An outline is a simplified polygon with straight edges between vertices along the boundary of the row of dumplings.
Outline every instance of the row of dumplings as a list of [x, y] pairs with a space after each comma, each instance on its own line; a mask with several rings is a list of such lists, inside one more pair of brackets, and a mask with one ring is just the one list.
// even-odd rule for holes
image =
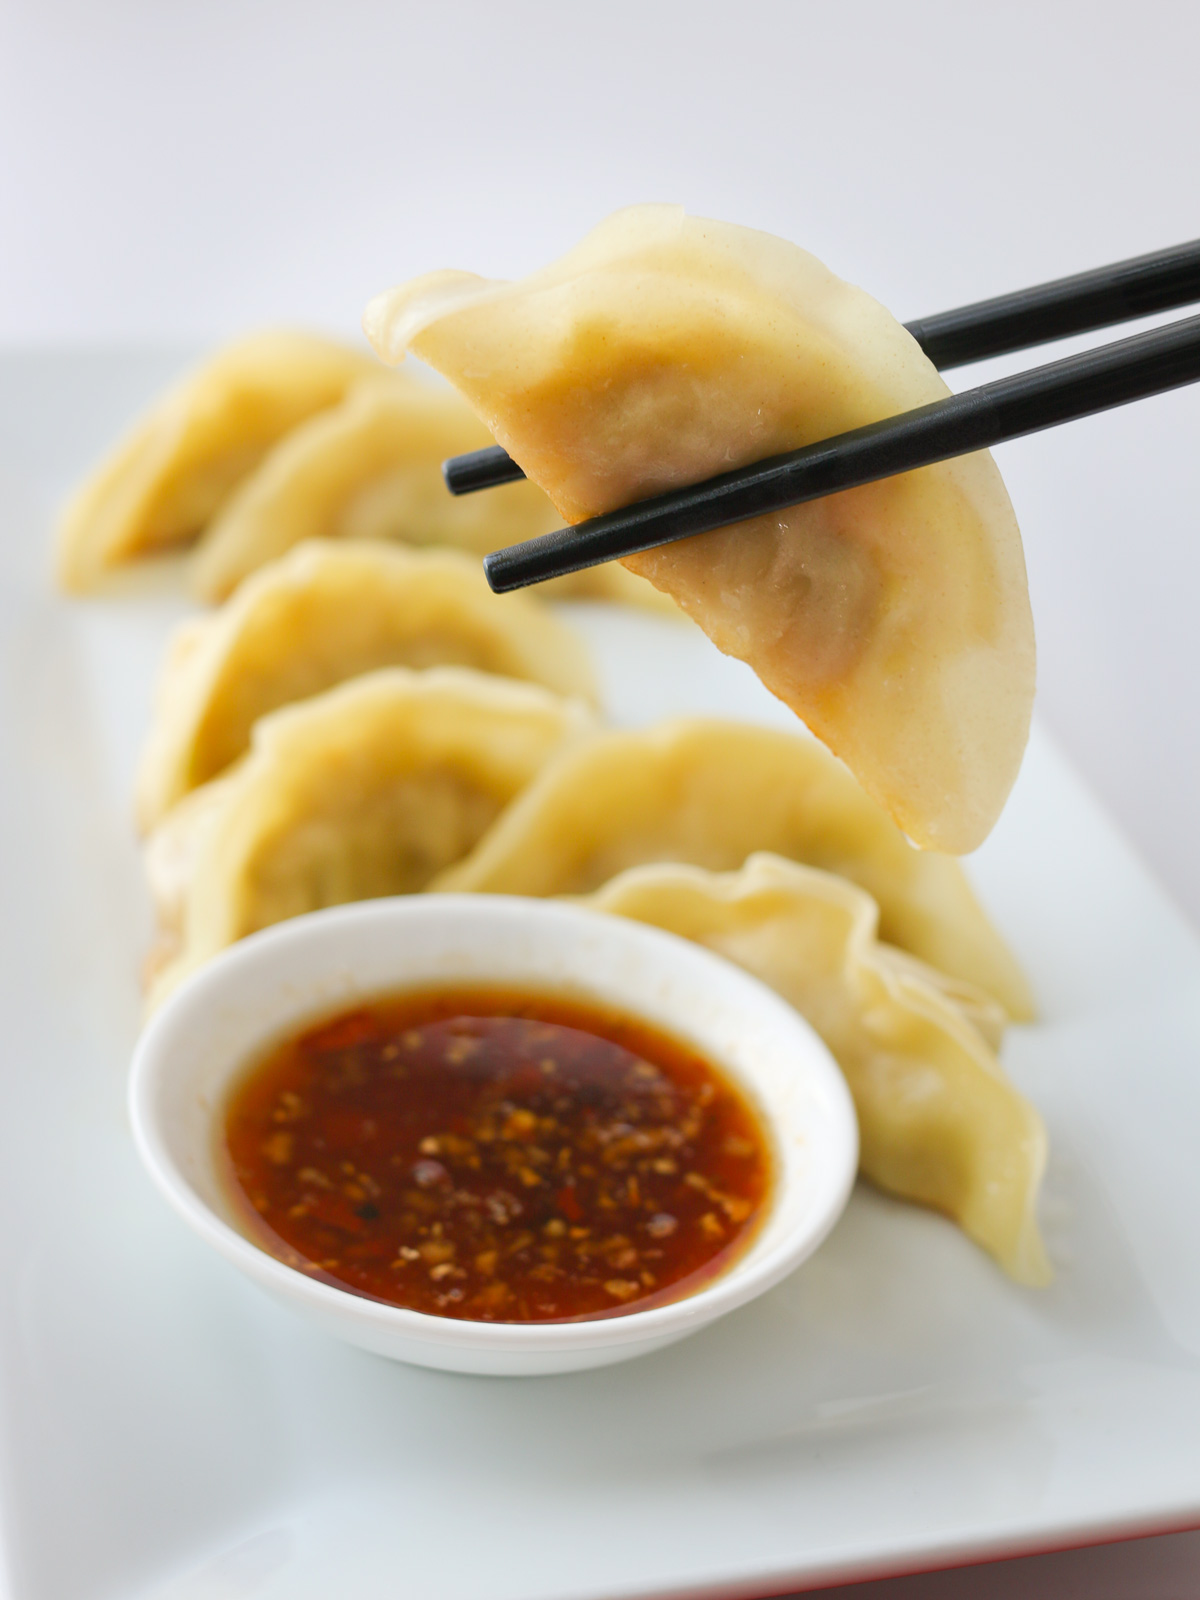
[[[788, 242], [658, 205], [617, 212], [563, 258], [515, 285], [458, 272], [427, 275], [377, 298], [364, 322], [378, 355], [394, 364], [410, 349], [455, 386], [438, 388], [330, 341], [296, 333], [262, 334], [231, 346], [166, 394], [77, 495], [62, 522], [57, 563], [64, 586], [87, 590], [114, 567], [175, 547], [191, 548], [192, 583], [204, 599], [223, 599], [249, 574], [310, 537], [452, 545], [476, 555], [941, 398], [949, 391], [915, 341], [884, 308]], [[740, 658], [849, 768], [919, 847], [966, 854], [988, 836], [1017, 774], [1028, 733], [1036, 671], [1033, 630], [1019, 529], [994, 461], [978, 452], [689, 538], [559, 581], [559, 592], [636, 600], [690, 615], [722, 651]], [[443, 491], [441, 459], [489, 444], [494, 434], [528, 472], [527, 480], [456, 500]]]
[[533, 596], [492, 596], [476, 563], [461, 553], [342, 538], [304, 542], [247, 576], [221, 607], [183, 626], [168, 654], [138, 780], [137, 806], [160, 933], [147, 970], [150, 1005], [221, 949], [258, 929], [320, 907], [368, 897], [444, 890], [575, 897], [604, 911], [653, 924], [705, 945], [768, 982], [809, 1019], [839, 1060], [859, 1110], [863, 1174], [893, 1194], [943, 1210], [1019, 1280], [1035, 1284], [1048, 1276], [1034, 1211], [1046, 1146], [1038, 1115], [1006, 1078], [995, 1055], [1007, 1021], [1030, 1016], [1031, 1000], [1017, 964], [979, 907], [956, 860], [915, 850], [888, 815], [822, 747], [808, 738], [725, 721], [682, 719], [631, 732], [604, 725], [585, 647], [556, 614]]
[[[252, 572], [309, 538], [375, 540], [459, 548], [476, 555], [556, 528], [561, 520], [548, 498], [530, 482], [513, 483], [481, 497], [452, 498], [445, 491], [440, 468], [444, 459], [494, 442], [467, 403], [451, 389], [383, 368], [368, 354], [317, 335], [285, 331], [254, 334], [224, 348], [163, 395], [73, 496], [60, 523], [56, 556], [59, 584], [73, 592], [93, 591], [112, 570], [170, 551], [188, 550], [191, 585], [201, 599], [219, 602]], [[645, 581], [615, 564], [558, 582], [557, 592], [676, 609]]]

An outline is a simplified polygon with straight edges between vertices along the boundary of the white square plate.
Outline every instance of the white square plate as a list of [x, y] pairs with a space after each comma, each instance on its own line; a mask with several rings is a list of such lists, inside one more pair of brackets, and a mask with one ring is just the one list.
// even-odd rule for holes
[[[175, 1222], [136, 1165], [123, 1114], [124, 1071], [138, 1023], [137, 968], [149, 928], [128, 810], [129, 781], [162, 638], [184, 603], [140, 580], [115, 599], [68, 603], [51, 593], [47, 533], [54, 500], [178, 362], [172, 358], [63, 354], [0, 361], [0, 719], [4, 1040], [0, 1145], [0, 1504], [11, 1589], [24, 1600], [162, 1599], [559, 1600], [688, 1594], [753, 1594], [1200, 1522], [1200, 1161], [1200, 947], [1043, 735], [1036, 735], [1005, 819], [971, 867], [986, 903], [1033, 975], [1042, 1020], [1010, 1034], [1004, 1060], [1047, 1118], [1053, 1151], [1042, 1213], [1058, 1279], [1046, 1292], [1016, 1289], [947, 1222], [862, 1189], [819, 1256], [770, 1295], [682, 1345], [625, 1366], [551, 1380], [468, 1379], [394, 1365], [332, 1342], [269, 1303]], [[693, 630], [649, 617], [580, 606], [572, 613], [596, 646], [616, 717], [637, 722], [684, 709], [787, 724], [787, 713]]]

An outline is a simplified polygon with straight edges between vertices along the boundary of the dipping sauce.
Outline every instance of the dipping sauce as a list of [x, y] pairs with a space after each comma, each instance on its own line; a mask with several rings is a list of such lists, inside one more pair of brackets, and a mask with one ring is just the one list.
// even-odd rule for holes
[[718, 1276], [746, 1247], [765, 1209], [773, 1162], [759, 1116], [738, 1086], [689, 1047], [632, 1018], [562, 998], [474, 988], [389, 996], [311, 1027], [260, 1057], [233, 1089], [224, 1118], [224, 1165], [252, 1237], [288, 1265], [354, 1293], [433, 1315], [485, 1321], [528, 1322], [603, 1317], [679, 1299]]

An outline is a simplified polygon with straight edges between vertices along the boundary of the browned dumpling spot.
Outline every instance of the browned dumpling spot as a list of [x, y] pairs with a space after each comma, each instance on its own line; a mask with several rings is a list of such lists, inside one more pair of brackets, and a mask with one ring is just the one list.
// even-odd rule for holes
[[[687, 216], [679, 208], [647, 205], [613, 215], [562, 260], [513, 285], [457, 273], [432, 274], [382, 296], [369, 307], [364, 325], [379, 354], [395, 362], [409, 349], [452, 379], [496, 436], [572, 522], [938, 399], [950, 392], [912, 338], [882, 307], [791, 244], [751, 230]], [[957, 854], [986, 838], [1012, 785], [1026, 743], [1034, 685], [1034, 645], [1022, 549], [1012, 510], [991, 456], [980, 453], [631, 557], [626, 564], [675, 598], [725, 652], [738, 656], [840, 756], [918, 845]]]

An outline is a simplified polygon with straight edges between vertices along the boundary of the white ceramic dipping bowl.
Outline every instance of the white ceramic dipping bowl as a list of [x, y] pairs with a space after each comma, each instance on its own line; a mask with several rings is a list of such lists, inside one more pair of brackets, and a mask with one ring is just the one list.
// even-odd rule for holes
[[[769, 1289], [811, 1254], [828, 1233], [848, 1199], [857, 1163], [857, 1128], [852, 1103], [836, 1063], [807, 1023], [767, 987], [708, 951], [653, 928], [570, 905], [514, 897], [431, 895], [351, 904], [288, 921], [237, 943], [172, 994], [146, 1027], [135, 1053], [129, 1090], [133, 1129], [139, 1153], [162, 1194], [200, 1236], [273, 1297], [356, 1345], [405, 1362], [475, 1374], [547, 1374], [605, 1365], [658, 1349], [703, 1327]], [[219, 1124], [230, 1082], [269, 1045], [316, 1019], [386, 992], [484, 983], [561, 994], [631, 1013], [694, 1047], [744, 1087], [774, 1139], [776, 1171], [769, 1211], [748, 1248], [721, 1276], [679, 1301], [600, 1320], [549, 1324], [488, 1323], [437, 1317], [386, 1305], [312, 1279], [275, 1259], [242, 1232], [217, 1163]]]

